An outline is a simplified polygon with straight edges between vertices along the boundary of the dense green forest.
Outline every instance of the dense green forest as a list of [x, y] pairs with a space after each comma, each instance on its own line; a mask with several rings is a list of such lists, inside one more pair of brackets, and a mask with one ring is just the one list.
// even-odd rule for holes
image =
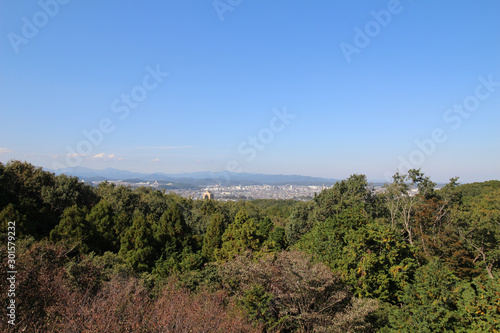
[[[443, 189], [435, 190], [435, 184], [419, 170], [411, 170], [406, 174], [396, 173], [383, 192], [373, 193], [364, 175], [354, 175], [317, 194], [312, 201], [264, 200], [228, 202], [189, 199], [149, 188], [132, 189], [104, 182], [93, 188], [72, 177], [52, 174], [25, 162], [13, 161], [0, 165], [0, 226], [2, 233], [2, 270], [8, 271], [8, 240], [15, 242], [16, 268], [15, 298], [8, 296], [10, 281], [4, 278], [0, 282], [2, 300], [0, 330], [35, 332], [447, 332], [500, 332], [500, 180], [461, 185], [455, 177]], [[15, 326], [8, 323], [8, 303], [15, 299]], [[418, 188], [418, 195], [408, 195], [411, 188]]]

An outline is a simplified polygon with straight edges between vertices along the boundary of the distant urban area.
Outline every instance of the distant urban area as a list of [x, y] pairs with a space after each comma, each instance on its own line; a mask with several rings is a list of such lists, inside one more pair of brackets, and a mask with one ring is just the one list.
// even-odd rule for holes
[[[185, 198], [202, 199], [206, 198], [223, 201], [245, 200], [268, 199], [275, 199], [305, 201], [311, 200], [322, 191], [333, 187], [333, 184], [313, 185], [296, 185], [292, 184], [280, 185], [235, 185], [225, 186], [220, 184], [203, 186], [188, 186], [185, 188], [175, 188], [175, 184], [155, 181], [141, 181], [137, 182], [131, 181], [122, 181], [107, 181], [118, 186], [122, 185], [133, 188], [144, 187], [151, 187], [159, 190], [163, 190], [167, 193], [174, 193]], [[371, 185], [372, 191], [376, 193], [383, 191], [383, 183], [376, 183]], [[102, 181], [91, 181], [92, 186], [97, 186]], [[412, 189], [409, 194], [414, 194], [418, 193], [417, 189]], [[436, 188], [440, 188], [444, 185], [437, 185]]]
[[[222, 173], [206, 172], [179, 174], [164, 174], [160, 173], [150, 174], [144, 174], [115, 169], [95, 170], [84, 168], [71, 169], [59, 170], [58, 174], [63, 173], [78, 177], [82, 181], [95, 186], [104, 181], [120, 186], [121, 185], [133, 188], [148, 187], [179, 195], [186, 198], [199, 199], [208, 198], [223, 201], [269, 199], [307, 201], [312, 199], [324, 190], [333, 187], [338, 180], [331, 178], [325, 178], [294, 175], [280, 175], [233, 173]], [[369, 187], [376, 193], [383, 191], [384, 182], [372, 182]], [[410, 189], [410, 195], [417, 193], [417, 188]], [[444, 184], [438, 184], [435, 188], [441, 188]]]
[[[158, 182], [138, 182], [134, 183], [121, 181], [110, 181], [112, 184], [128, 186], [135, 188], [143, 186], [156, 188], [161, 190], [164, 189], [167, 193], [172, 192], [183, 197], [197, 199], [203, 199], [205, 194], [209, 193], [211, 199], [226, 201], [231, 200], [277, 199], [289, 199], [305, 201], [313, 199], [315, 194], [319, 194], [323, 190], [331, 187], [334, 185], [289, 185], [234, 185], [230, 186], [216, 185], [211, 185], [204, 187], [194, 188], [169, 188], [173, 184], [162, 184]], [[94, 181], [92, 185], [97, 185], [99, 182]]]

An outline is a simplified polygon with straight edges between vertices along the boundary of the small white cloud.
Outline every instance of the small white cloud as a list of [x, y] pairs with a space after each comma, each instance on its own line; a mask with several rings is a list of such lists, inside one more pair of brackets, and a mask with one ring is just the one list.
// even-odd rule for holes
[[119, 161], [123, 159], [124, 158], [118, 157], [114, 154], [99, 153], [91, 157], [92, 160], [110, 160]]
[[12, 152], [13, 151], [7, 148], [0, 148], [0, 155], [3, 154], [4, 154]]
[[151, 162], [155, 163], [160, 162], [160, 159], [158, 158], [154, 158], [156, 159], [152, 159]]
[[[109, 156], [104, 153], [101, 153], [97, 154], [93, 156], [92, 155], [92, 159], [104, 159], [108, 157]], [[109, 155], [110, 158], [114, 157], [114, 154], [110, 154], [112, 155]]]

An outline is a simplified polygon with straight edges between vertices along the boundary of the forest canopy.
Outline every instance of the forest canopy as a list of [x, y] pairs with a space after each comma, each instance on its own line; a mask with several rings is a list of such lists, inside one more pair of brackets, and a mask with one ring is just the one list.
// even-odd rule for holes
[[[0, 229], [7, 245], [9, 222], [15, 222], [16, 262], [16, 326], [7, 324], [7, 306], [2, 307], [1, 331], [97, 331], [118, 332], [133, 331], [156, 332], [373, 332], [500, 331], [500, 180], [460, 185], [457, 177], [437, 191], [434, 182], [420, 170], [410, 170], [405, 174], [396, 173], [382, 191], [375, 192], [364, 175], [353, 175], [316, 195], [312, 201], [274, 200], [237, 201], [197, 200], [145, 187], [134, 189], [105, 182], [93, 187], [74, 177], [47, 172], [26, 162], [13, 161], [0, 165]], [[8, 304], [8, 280], [1, 279], [2, 303]], [[7, 258], [7, 247], [1, 246], [2, 257]], [[3, 270], [8, 271], [7, 260], [2, 260]]]

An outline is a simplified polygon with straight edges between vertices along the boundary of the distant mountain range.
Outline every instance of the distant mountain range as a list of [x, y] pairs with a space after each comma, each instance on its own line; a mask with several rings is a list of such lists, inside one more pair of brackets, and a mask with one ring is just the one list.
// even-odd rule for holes
[[155, 173], [151, 174], [134, 172], [110, 168], [98, 170], [84, 167], [75, 167], [56, 170], [49, 170], [57, 175], [64, 174], [77, 177], [82, 180], [89, 182], [96, 181], [118, 181], [118, 180], [131, 182], [152, 181], [179, 183], [199, 186], [220, 184], [229, 185], [283, 185], [287, 184], [296, 185], [331, 185], [338, 181], [336, 179], [315, 177], [296, 175], [279, 175], [248, 173], [220, 172], [200, 172], [176, 174]]

